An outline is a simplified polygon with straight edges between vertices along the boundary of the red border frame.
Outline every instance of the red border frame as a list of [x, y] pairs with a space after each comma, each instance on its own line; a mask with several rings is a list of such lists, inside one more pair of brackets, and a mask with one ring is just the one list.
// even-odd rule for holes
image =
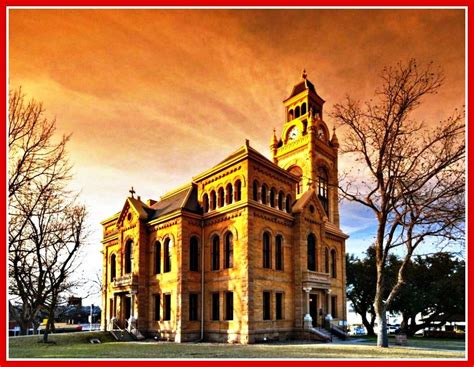
[[[7, 6], [135, 6], [299, 6], [442, 6], [467, 6], [468, 28], [468, 47], [466, 56], [468, 61], [468, 70], [472, 54], [470, 45], [474, 36], [469, 21], [473, 13], [472, 7], [469, 0], [460, 1], [422, 0], [413, 1], [407, 0], [394, 1], [390, 0], [363, 0], [358, 2], [354, 0], [340, 0], [333, 4], [328, 0], [323, 1], [311, 0], [298, 0], [294, 2], [287, 0], [234, 0], [226, 2], [222, 0], [169, 0], [158, 2], [154, 0], [140, 0], [133, 3], [125, 0], [79, 0], [69, 1], [66, 5], [64, 0], [4, 0], [0, 9], [0, 24], [5, 33], [0, 42], [3, 53], [2, 60], [5, 72], [1, 76], [1, 82], [4, 87], [2, 95], [5, 102], [1, 104], [0, 111], [6, 118], [7, 83], [6, 46], [6, 16]], [[263, 366], [270, 366], [290, 364], [306, 365], [315, 364], [344, 365], [348, 364], [360, 367], [366, 366], [385, 365], [395, 366], [403, 363], [403, 366], [474, 366], [474, 359], [472, 351], [474, 344], [473, 336], [468, 337], [468, 348], [469, 352], [467, 361], [407, 361], [397, 360], [385, 361], [381, 360], [369, 361], [332, 361], [328, 360], [316, 361], [301, 360], [283, 361], [264, 361], [260, 360], [250, 361], [224, 361], [220, 360], [198, 361], [159, 361], [154, 360], [133, 362], [120, 360], [110, 361], [101, 360], [93, 361], [54, 361], [50, 360], [44, 361], [7, 361], [6, 336], [2, 331], [0, 335], [0, 366], [29, 366], [33, 364], [38, 366], [95, 365], [123, 366], [138, 362], [143, 364], [162, 363], [177, 365], [186, 365], [190, 363], [203, 366], [211, 363], [216, 364], [223, 363], [231, 365], [236, 365], [242, 363], [256, 363]], [[0, 228], [5, 240], [5, 249], [1, 251], [0, 264], [6, 264], [6, 191], [6, 158], [1, 161], [2, 195], [0, 195], [0, 204], [4, 209], [0, 215], [1, 221]], [[1, 284], [1, 290], [0, 315], [6, 315], [7, 297], [6, 280], [6, 269], [0, 274]], [[470, 76], [468, 71], [467, 80], [467, 95], [468, 106], [472, 104]], [[471, 277], [468, 271], [468, 302], [473, 290], [474, 271]], [[3, 128], [4, 134], [0, 135], [0, 145], [6, 150], [7, 123]], [[6, 317], [0, 317], [0, 330], [6, 330]], [[470, 157], [467, 169], [469, 173], [474, 167], [474, 157]], [[474, 311], [473, 307], [468, 307], [468, 320], [474, 319]], [[474, 251], [470, 250], [468, 254], [468, 263], [474, 263]], [[468, 228], [471, 229], [474, 219], [468, 216]], [[472, 127], [468, 132], [468, 140], [473, 139]], [[467, 198], [468, 199], [471, 185], [468, 178]], [[472, 115], [467, 108], [468, 114], [467, 122]], [[470, 321], [468, 327], [470, 332], [473, 322]], [[469, 158], [470, 149], [467, 145], [467, 152]]]

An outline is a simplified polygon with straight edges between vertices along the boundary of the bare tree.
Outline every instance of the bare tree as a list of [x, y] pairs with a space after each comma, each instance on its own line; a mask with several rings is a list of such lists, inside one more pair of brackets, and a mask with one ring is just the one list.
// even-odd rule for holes
[[[393, 67], [385, 68], [381, 74], [382, 87], [375, 92], [375, 99], [362, 104], [348, 97], [345, 103], [335, 105], [333, 116], [347, 131], [342, 152], [351, 154], [366, 172], [363, 179], [342, 180], [340, 190], [344, 198], [359, 203], [372, 211], [377, 220], [377, 231], [375, 241], [377, 278], [374, 305], [379, 327], [377, 345], [384, 347], [388, 346], [386, 322], [386, 311], [403, 285], [406, 268], [416, 250], [423, 244], [431, 243], [437, 240], [440, 245], [450, 241], [464, 241], [465, 152], [464, 129], [464, 111], [457, 111], [447, 120], [436, 123], [431, 128], [424, 123], [412, 120], [413, 112], [427, 95], [437, 93], [444, 80], [443, 72], [433, 70], [432, 63], [420, 68], [412, 58], [407, 64], [400, 63]], [[384, 281], [387, 270], [387, 259], [393, 251], [403, 252], [402, 261], [398, 271], [396, 284], [387, 292]]]
[[25, 104], [25, 98], [20, 89], [9, 93], [9, 206], [9, 292], [11, 297], [21, 301], [21, 311], [17, 314], [22, 333], [26, 333], [32, 323], [37, 326], [36, 317], [41, 310], [54, 311], [60, 294], [72, 286], [70, 275], [76, 264], [78, 251], [86, 242], [85, 223], [86, 213], [85, 208], [77, 204], [77, 195], [67, 189], [71, 176], [71, 167], [65, 149], [69, 137], [63, 137], [56, 143], [54, 142], [55, 122], [46, 120], [41, 104], [34, 101]]

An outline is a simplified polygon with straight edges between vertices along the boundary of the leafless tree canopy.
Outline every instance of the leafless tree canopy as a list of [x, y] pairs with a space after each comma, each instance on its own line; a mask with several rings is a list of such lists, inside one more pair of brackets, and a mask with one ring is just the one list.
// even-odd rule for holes
[[[405, 64], [400, 63], [394, 67], [385, 68], [381, 74], [382, 86], [376, 90], [374, 99], [363, 104], [348, 97], [345, 103], [335, 105], [333, 116], [347, 131], [342, 151], [353, 155], [369, 174], [355, 181], [342, 180], [340, 190], [344, 198], [358, 203], [372, 210], [378, 222], [376, 239], [377, 287], [374, 305], [380, 325], [385, 325], [385, 312], [404, 282], [404, 271], [415, 250], [424, 243], [436, 241], [440, 243], [464, 241], [465, 193], [465, 168], [464, 111], [455, 111], [447, 120], [427, 125], [412, 119], [412, 113], [422, 102], [427, 95], [436, 94], [444, 80], [442, 72], [433, 70], [432, 64], [420, 67], [414, 59]], [[394, 248], [404, 249], [404, 259], [398, 273], [398, 281], [386, 299], [382, 299], [386, 260]], [[378, 345], [383, 346], [389, 345], [384, 326], [379, 335]]]
[[9, 276], [10, 284], [9, 291], [12, 298], [20, 301], [22, 308], [17, 317], [23, 333], [34, 322], [40, 310], [47, 311], [51, 316], [61, 294], [73, 285], [71, 275], [78, 265], [78, 255], [87, 238], [85, 221], [87, 215], [85, 207], [77, 203], [77, 195], [67, 189], [71, 176], [71, 168], [65, 148], [69, 137], [64, 135], [58, 142], [54, 142], [55, 122], [45, 118], [42, 105], [32, 100], [27, 103], [20, 89], [9, 93], [9, 152], [8, 156], [9, 192]]

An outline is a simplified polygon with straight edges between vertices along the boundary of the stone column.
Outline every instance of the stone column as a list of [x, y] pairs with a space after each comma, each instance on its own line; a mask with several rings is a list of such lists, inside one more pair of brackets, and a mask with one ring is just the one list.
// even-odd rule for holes
[[312, 288], [310, 287], [305, 287], [303, 288], [304, 292], [304, 310], [305, 314], [304, 319], [304, 329], [309, 329], [313, 327], [312, 322], [312, 318], [310, 314], [309, 305], [309, 294]]

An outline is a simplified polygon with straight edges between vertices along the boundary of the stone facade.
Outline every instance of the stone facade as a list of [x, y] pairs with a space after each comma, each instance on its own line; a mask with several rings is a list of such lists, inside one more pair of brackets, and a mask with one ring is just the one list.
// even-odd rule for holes
[[334, 132], [331, 138], [322, 116], [323, 101], [317, 94], [314, 87], [304, 74], [301, 82], [295, 85], [289, 98], [284, 101], [287, 116], [281, 138], [271, 137], [272, 162], [263, 156], [246, 143], [216, 166], [192, 178], [192, 182], [169, 193], [157, 201], [142, 202], [140, 197], [128, 196], [121, 211], [103, 222], [103, 296], [102, 328], [113, 328], [112, 322], [124, 328], [132, 315], [141, 333], [176, 342], [203, 340], [249, 343], [263, 340], [307, 337], [305, 329], [322, 326], [325, 315], [330, 314], [336, 321], [345, 320], [346, 310], [345, 285], [345, 241], [347, 237], [340, 229], [337, 190], [337, 171], [338, 143]]

